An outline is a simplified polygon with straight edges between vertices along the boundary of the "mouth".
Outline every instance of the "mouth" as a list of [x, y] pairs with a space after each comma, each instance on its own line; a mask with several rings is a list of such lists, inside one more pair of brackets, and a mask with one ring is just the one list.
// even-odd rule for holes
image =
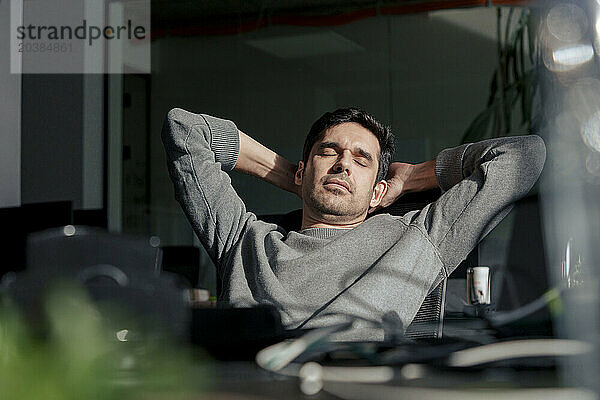
[[350, 188], [347, 182], [337, 179], [331, 179], [327, 181], [326, 180], [325, 185], [333, 185], [341, 187], [345, 189], [349, 192], [350, 192]]

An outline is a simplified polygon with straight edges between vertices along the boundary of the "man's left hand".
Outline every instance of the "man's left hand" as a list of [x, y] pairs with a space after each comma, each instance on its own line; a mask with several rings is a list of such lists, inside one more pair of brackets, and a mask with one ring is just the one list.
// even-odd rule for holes
[[406, 183], [410, 178], [414, 171], [414, 165], [412, 164], [399, 162], [395, 162], [390, 164], [386, 180], [388, 184], [388, 189], [380, 204], [376, 207], [371, 207], [368, 212], [371, 213], [382, 208], [384, 208], [394, 203], [401, 196], [406, 193]]

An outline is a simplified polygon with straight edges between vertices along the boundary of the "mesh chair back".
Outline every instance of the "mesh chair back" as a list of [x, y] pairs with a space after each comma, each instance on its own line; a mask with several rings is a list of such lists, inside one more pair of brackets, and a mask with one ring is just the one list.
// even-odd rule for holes
[[433, 291], [428, 294], [411, 323], [407, 328], [405, 332], [405, 337], [412, 339], [438, 339], [442, 337], [446, 287], [446, 282], [445, 278]]
[[[405, 337], [413, 339], [437, 339], [442, 337], [445, 299], [446, 295], [446, 280], [444, 279], [440, 284], [427, 295], [412, 321], [405, 331]], [[405, 214], [410, 211], [422, 209], [428, 204], [437, 200], [441, 194], [440, 190], [437, 189], [428, 191], [413, 193], [403, 196], [390, 206], [379, 211], [378, 213], [388, 213], [392, 215], [400, 216]]]

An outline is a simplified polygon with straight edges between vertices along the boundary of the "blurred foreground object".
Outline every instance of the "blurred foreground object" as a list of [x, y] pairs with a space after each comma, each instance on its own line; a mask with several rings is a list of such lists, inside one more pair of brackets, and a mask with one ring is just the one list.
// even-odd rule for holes
[[127, 315], [134, 316], [140, 325], [140, 334], [157, 335], [168, 334], [184, 340], [188, 337], [189, 314], [182, 291], [171, 275], [159, 275], [161, 262], [160, 240], [154, 236], [149, 238], [110, 233], [100, 229], [68, 225], [64, 227], [51, 229], [30, 235], [27, 244], [27, 270], [16, 275], [8, 285], [10, 295], [22, 308], [29, 322], [42, 333], [46, 329], [42, 303], [48, 289], [55, 281], [69, 280], [77, 282], [86, 288], [91, 298], [99, 305], [108, 304], [116, 311], [107, 314], [114, 326], [127, 325], [117, 310], [125, 310]]
[[600, 156], [600, 44], [600, 3], [594, 0], [541, 2], [541, 20], [539, 28], [540, 51], [543, 62], [539, 63], [540, 87], [540, 129], [548, 149], [546, 167], [540, 182], [540, 197], [545, 248], [549, 280], [554, 287], [571, 287], [564, 294], [562, 303], [564, 311], [554, 322], [556, 337], [583, 340], [595, 345], [594, 351], [564, 363], [561, 369], [563, 380], [567, 385], [587, 387], [600, 394], [600, 354], [597, 349], [600, 342], [599, 252], [600, 230], [600, 177], [598, 173]]
[[188, 335], [188, 311], [181, 291], [172, 277], [160, 275], [160, 251], [158, 237], [147, 238], [109, 233], [99, 229], [69, 225], [29, 235], [27, 247], [27, 269], [3, 281], [0, 315], [0, 384], [3, 399], [98, 399], [147, 398], [149, 394], [157, 398], [190, 398], [196, 395], [203, 375], [197, 362], [192, 363], [190, 350], [182, 346]]
[[0, 385], [3, 399], [128, 399], [157, 398], [184, 399], [196, 397], [202, 384], [202, 374], [198, 363], [192, 364], [189, 351], [177, 347], [165, 337], [144, 338], [136, 333], [136, 319], [129, 317], [128, 329], [115, 330], [114, 326], [106, 321], [106, 310], [94, 304], [81, 284], [63, 283], [49, 290], [43, 304], [49, 328], [45, 339], [35, 335], [18, 315], [15, 306], [4, 297], [0, 309]]

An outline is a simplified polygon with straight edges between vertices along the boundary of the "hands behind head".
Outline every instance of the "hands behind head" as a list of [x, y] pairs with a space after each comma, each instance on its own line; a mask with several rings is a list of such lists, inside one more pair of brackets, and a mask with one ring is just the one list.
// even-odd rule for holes
[[380, 203], [377, 207], [372, 207], [367, 211], [370, 213], [386, 207], [394, 203], [401, 196], [406, 193], [406, 184], [414, 171], [414, 165], [400, 162], [395, 162], [390, 164], [386, 180], [388, 184], [388, 188], [387, 192]]
[[[386, 207], [392, 204], [400, 197], [407, 192], [406, 189], [406, 184], [413, 174], [415, 165], [407, 163], [395, 162], [390, 164], [390, 165], [386, 179], [388, 186], [387, 192], [380, 203], [377, 207], [372, 207], [367, 211], [370, 213]], [[294, 188], [293, 192], [299, 197], [302, 198], [302, 190], [300, 185], [294, 183]], [[297, 165], [293, 167], [296, 171], [298, 167]]]

